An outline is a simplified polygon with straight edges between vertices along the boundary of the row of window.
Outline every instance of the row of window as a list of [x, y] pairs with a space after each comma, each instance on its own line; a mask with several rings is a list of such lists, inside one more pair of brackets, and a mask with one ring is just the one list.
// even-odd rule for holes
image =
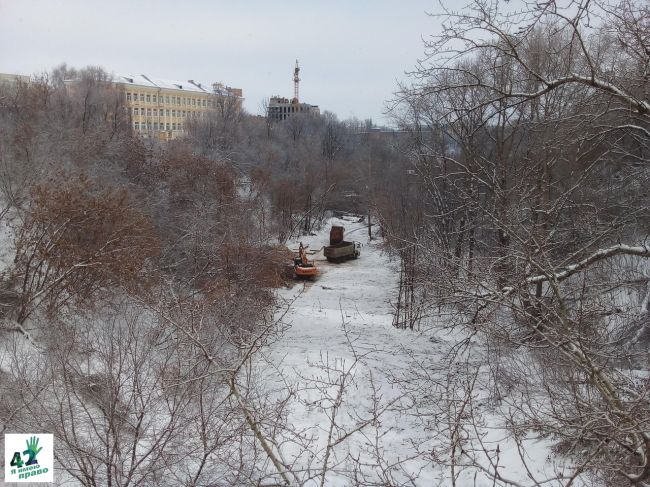
[[144, 122], [140, 123], [138, 122], [134, 122], [134, 130], [156, 130], [154, 131], [162, 130], [183, 130], [183, 124], [179, 123], [160, 123], [156, 122], [150, 123], [151, 122], [146, 123]]
[[132, 109], [132, 114], [135, 116], [149, 116], [158, 117], [159, 114], [162, 117], [181, 117], [204, 118], [206, 113], [198, 112], [194, 112], [187, 110], [152, 109], [138, 108], [136, 107]]
[[[288, 106], [284, 105], [286, 106], [273, 106], [269, 107], [269, 111], [273, 112], [286, 113], [294, 113], [297, 111], [295, 106], [294, 105]], [[298, 112], [302, 112], [311, 111], [309, 107], [306, 107], [300, 104]]]
[[159, 96], [155, 94], [136, 93], [126, 92], [126, 100], [135, 102], [139, 101], [145, 103], [163, 103], [175, 105], [179, 105], [207, 107], [207, 99], [182, 97], [178, 96], [161, 95]]

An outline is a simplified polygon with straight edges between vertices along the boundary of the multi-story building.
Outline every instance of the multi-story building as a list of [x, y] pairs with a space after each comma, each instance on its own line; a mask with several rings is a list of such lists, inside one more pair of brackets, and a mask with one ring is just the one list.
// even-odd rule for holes
[[154, 137], [164, 140], [170, 140], [184, 133], [185, 127], [188, 120], [205, 118], [208, 111], [217, 108], [224, 103], [234, 103], [237, 109], [241, 109], [242, 99], [242, 90], [225, 86], [219, 82], [207, 85], [191, 80], [184, 82], [154, 78], [144, 75], [114, 75], [113, 82], [121, 88], [124, 93], [126, 107], [129, 111], [134, 130], [141, 135]]
[[299, 85], [300, 79], [299, 75], [300, 71], [298, 60], [296, 60], [293, 77], [294, 87], [294, 97], [290, 100], [286, 98], [275, 96], [271, 97], [267, 109], [267, 117], [276, 120], [285, 120], [290, 117], [297, 114], [301, 114], [320, 115], [320, 110], [318, 106], [299, 102]]
[[299, 103], [295, 98], [291, 100], [279, 96], [275, 96], [270, 98], [268, 106], [268, 117], [275, 120], [284, 120], [293, 115], [301, 113], [303, 114], [320, 115], [320, 110], [318, 106], [305, 103]]
[[30, 76], [16, 74], [0, 73], [0, 85], [5, 84], [11, 85], [15, 85], [20, 82], [25, 83], [30, 83]]

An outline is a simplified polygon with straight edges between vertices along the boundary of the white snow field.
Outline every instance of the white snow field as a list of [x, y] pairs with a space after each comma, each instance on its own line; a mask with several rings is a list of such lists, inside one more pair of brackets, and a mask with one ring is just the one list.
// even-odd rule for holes
[[[311, 257], [320, 268], [320, 276], [312, 282], [299, 283], [291, 289], [281, 291], [281, 297], [292, 304], [283, 321], [288, 325], [282, 336], [265, 351], [256, 368], [261, 380], [283, 408], [288, 429], [270, 432], [284, 464], [291, 466], [296, 485], [350, 486], [355, 485], [398, 486], [452, 485], [452, 475], [456, 478], [455, 485], [495, 486], [508, 484], [488, 478], [476, 468], [461, 468], [471, 458], [457, 450], [453, 453], [447, 450], [453, 433], [460, 438], [483, 437], [483, 445], [469, 438], [463, 446], [475, 460], [493, 473], [494, 469], [484, 451], [497, 463], [499, 475], [525, 485], [536, 485], [521, 462], [515, 443], [507, 438], [503, 419], [481, 390], [482, 372], [478, 377], [472, 403], [474, 417], [483, 416], [475, 427], [466, 419], [470, 412], [462, 410], [466, 374], [461, 362], [451, 367], [445, 355], [458, 339], [436, 325], [421, 333], [393, 328], [391, 300], [395, 298], [398, 275], [397, 264], [382, 252], [380, 240], [368, 243], [366, 226], [352, 218], [330, 220], [317, 235], [300, 239], [311, 251], [320, 250]], [[321, 248], [328, 243], [331, 224], [342, 224], [345, 228], [345, 239], [361, 241], [363, 245], [360, 259], [336, 264], [326, 263]], [[547, 441], [528, 438], [523, 443], [530, 473], [538, 480], [555, 476], [561, 467], [550, 459]], [[465, 352], [465, 363], [480, 364], [480, 346]], [[450, 421], [450, 411], [466, 423], [464, 428], [455, 428]], [[299, 241], [289, 243], [290, 248], [297, 249]], [[456, 366], [459, 373], [448, 373]], [[552, 481], [543, 485], [562, 485]]]

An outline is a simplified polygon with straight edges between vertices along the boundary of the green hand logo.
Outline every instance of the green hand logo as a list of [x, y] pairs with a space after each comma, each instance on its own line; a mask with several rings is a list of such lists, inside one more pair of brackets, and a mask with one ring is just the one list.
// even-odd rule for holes
[[29, 460], [26, 464], [26, 466], [37, 464], [38, 462], [36, 458], [38, 454], [44, 448], [38, 447], [39, 439], [35, 436], [26, 441], [27, 446], [27, 450], [22, 453], [29, 456]]

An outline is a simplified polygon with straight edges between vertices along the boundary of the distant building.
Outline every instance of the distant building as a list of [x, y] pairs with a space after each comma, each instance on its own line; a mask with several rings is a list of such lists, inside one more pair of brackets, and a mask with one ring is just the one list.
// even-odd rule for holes
[[320, 114], [320, 110], [318, 106], [305, 103], [298, 103], [295, 99], [291, 100], [277, 96], [275, 96], [270, 98], [268, 106], [268, 117], [275, 120], [284, 120], [295, 114], [301, 113], [305, 114], [318, 115]]
[[142, 75], [115, 75], [112, 82], [119, 85], [124, 92], [126, 107], [129, 111], [134, 130], [141, 135], [146, 135], [158, 138], [162, 140], [169, 140], [183, 134], [185, 130], [185, 125], [188, 120], [205, 118], [208, 111], [217, 108], [220, 103], [228, 102], [235, 103], [240, 110], [242, 102], [242, 89], [229, 87], [220, 83], [204, 84], [192, 80], [186, 81], [165, 80]]
[[0, 73], [0, 85], [5, 84], [14, 85], [20, 83], [18, 82], [29, 83], [30, 81], [30, 76], [16, 74]]
[[300, 80], [299, 76], [300, 68], [297, 59], [296, 61], [293, 78], [294, 86], [294, 97], [290, 100], [284, 97], [274, 96], [270, 98], [267, 110], [267, 115], [270, 119], [279, 120], [285, 120], [290, 117], [297, 114], [301, 114], [320, 115], [320, 110], [318, 106], [299, 102], [299, 84]]

